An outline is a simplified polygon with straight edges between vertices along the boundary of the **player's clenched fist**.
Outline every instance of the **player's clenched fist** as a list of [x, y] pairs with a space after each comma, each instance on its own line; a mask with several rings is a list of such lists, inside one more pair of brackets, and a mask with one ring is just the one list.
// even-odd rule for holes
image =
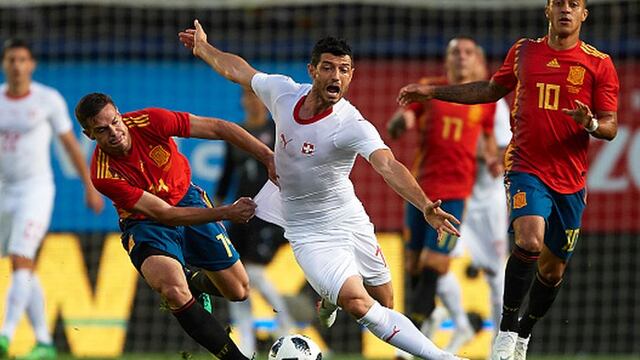
[[257, 205], [255, 203], [251, 198], [246, 197], [242, 197], [235, 201], [229, 208], [228, 215], [228, 219], [234, 222], [242, 223], [243, 222], [247, 222], [254, 216]]

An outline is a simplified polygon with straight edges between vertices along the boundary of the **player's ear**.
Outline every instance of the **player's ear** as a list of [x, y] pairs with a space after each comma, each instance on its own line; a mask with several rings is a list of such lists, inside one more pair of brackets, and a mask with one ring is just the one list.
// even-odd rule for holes
[[315, 67], [310, 63], [307, 64], [307, 69], [309, 76], [312, 80], [316, 78], [317, 77], [317, 73]]
[[90, 132], [88, 132], [85, 128], [84, 130], [83, 128], [82, 133], [90, 139], [93, 140], [95, 140], [95, 137], [92, 136]]
[[587, 18], [589, 13], [588, 9], [585, 8], [582, 15], [582, 22], [584, 22]]

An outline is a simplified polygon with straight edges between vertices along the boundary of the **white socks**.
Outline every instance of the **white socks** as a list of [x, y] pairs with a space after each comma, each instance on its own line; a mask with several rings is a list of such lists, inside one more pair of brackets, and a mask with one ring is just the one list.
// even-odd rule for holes
[[18, 324], [28, 304], [32, 288], [32, 281], [33, 275], [31, 271], [26, 269], [19, 269], [12, 273], [12, 278], [10, 287], [8, 291], [5, 318], [4, 323], [0, 334], [12, 339]]
[[413, 355], [425, 359], [437, 359], [448, 354], [440, 349], [417, 329], [409, 319], [402, 314], [391, 309], [382, 306], [377, 302], [374, 303], [367, 313], [361, 318], [357, 320], [358, 323], [368, 328], [374, 335], [388, 343]]
[[51, 344], [53, 341], [47, 325], [45, 307], [45, 300], [41, 284], [37, 275], [33, 274], [31, 292], [26, 310], [31, 323], [32, 324], [37, 342], [45, 344]]
[[462, 305], [461, 290], [458, 280], [452, 272], [448, 272], [444, 275], [441, 275], [438, 279], [437, 290], [437, 294], [449, 312], [456, 327], [457, 328], [471, 328], [471, 325]]

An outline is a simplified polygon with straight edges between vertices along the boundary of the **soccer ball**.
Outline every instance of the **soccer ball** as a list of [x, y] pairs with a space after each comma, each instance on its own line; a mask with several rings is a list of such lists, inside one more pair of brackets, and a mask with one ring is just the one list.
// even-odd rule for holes
[[269, 360], [322, 360], [322, 355], [319, 346], [312, 341], [309, 337], [298, 334], [293, 335], [289, 335], [281, 337], [271, 346], [268, 357]]

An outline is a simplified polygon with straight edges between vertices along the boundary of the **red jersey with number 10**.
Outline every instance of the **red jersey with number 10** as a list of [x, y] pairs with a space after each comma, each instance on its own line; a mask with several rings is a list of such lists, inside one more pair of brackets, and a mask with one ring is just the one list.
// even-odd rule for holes
[[476, 172], [476, 160], [477, 144], [481, 131], [485, 133], [492, 133], [494, 124], [495, 103], [472, 105], [455, 104], [438, 100], [431, 100], [424, 103], [413, 103], [408, 105], [407, 109], [413, 110], [418, 121], [418, 129], [421, 135], [419, 147], [414, 166], [414, 172], [421, 187], [428, 197], [434, 200], [450, 200], [465, 199], [471, 194]]
[[617, 111], [617, 100], [619, 88], [618, 78], [613, 64], [609, 56], [580, 41], [572, 49], [560, 51], [549, 48], [547, 37], [535, 40], [522, 38], [512, 46], [502, 66], [491, 80], [515, 92], [511, 121], [513, 137], [505, 155], [505, 169], [534, 174], [555, 191], [565, 194], [577, 192], [584, 187], [587, 167], [587, 154], [590, 135], [569, 116], [561, 112], [563, 108], [572, 109], [576, 107], [574, 99], [587, 104], [595, 115], [599, 111]]
[[187, 160], [178, 150], [172, 136], [188, 137], [190, 133], [189, 113], [175, 112], [157, 108], [150, 108], [121, 115], [122, 119], [128, 128], [132, 146], [129, 154], [120, 156], [108, 155], [97, 146], [94, 152], [91, 165], [91, 179], [97, 190], [112, 200], [120, 218], [144, 219], [143, 214], [132, 214], [130, 211], [145, 191], [156, 195], [171, 205], [176, 205], [186, 194], [191, 182], [191, 171]]

